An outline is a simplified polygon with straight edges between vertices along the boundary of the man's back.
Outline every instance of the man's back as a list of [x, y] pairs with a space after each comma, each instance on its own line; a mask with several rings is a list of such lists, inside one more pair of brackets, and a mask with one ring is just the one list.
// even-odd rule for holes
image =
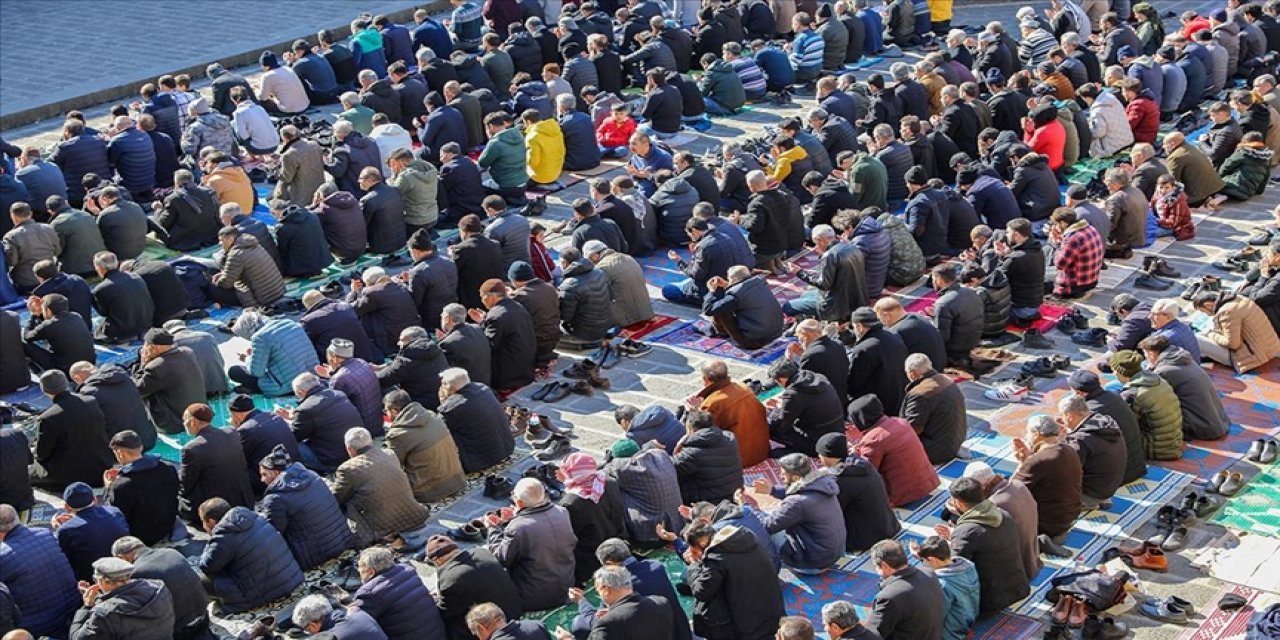
[[941, 639], [945, 607], [942, 590], [937, 578], [925, 570], [907, 566], [882, 581], [880, 590], [875, 596], [866, 623], [868, 629], [878, 634], [885, 640], [914, 640]]

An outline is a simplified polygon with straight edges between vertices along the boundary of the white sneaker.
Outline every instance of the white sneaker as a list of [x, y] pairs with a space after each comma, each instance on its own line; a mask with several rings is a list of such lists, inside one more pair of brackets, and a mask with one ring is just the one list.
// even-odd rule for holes
[[983, 392], [984, 397], [997, 401], [1015, 403], [1021, 401], [1029, 395], [1031, 388], [1013, 381], [1008, 381], [999, 384]]

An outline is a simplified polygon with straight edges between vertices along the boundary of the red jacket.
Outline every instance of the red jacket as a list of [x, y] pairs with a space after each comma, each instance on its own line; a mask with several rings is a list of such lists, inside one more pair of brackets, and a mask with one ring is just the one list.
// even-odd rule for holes
[[1031, 131], [1024, 131], [1024, 142], [1035, 152], [1045, 155], [1048, 159], [1048, 165], [1050, 169], [1055, 171], [1064, 164], [1064, 152], [1066, 141], [1066, 132], [1060, 121], [1055, 119]]
[[1207, 18], [1198, 16], [1191, 21], [1183, 25], [1180, 34], [1189, 41], [1192, 41], [1195, 33], [1201, 30], [1212, 28]]
[[1157, 223], [1160, 227], [1172, 230], [1176, 240], [1187, 240], [1195, 237], [1196, 229], [1184, 190], [1179, 186], [1172, 191], [1164, 195], [1156, 194], [1151, 201], [1151, 206], [1156, 215]]
[[1135, 142], [1155, 143], [1159, 127], [1160, 115], [1159, 105], [1154, 101], [1150, 92], [1144, 89], [1138, 96], [1127, 105], [1126, 110], [1127, 119], [1132, 131]]
[[929, 495], [940, 483], [936, 470], [931, 464], [920, 440], [909, 422], [901, 418], [886, 416], [877, 421], [872, 428], [866, 430], [856, 447], [856, 452], [875, 466], [883, 478], [891, 506], [899, 507]]
[[600, 145], [607, 147], [626, 147], [631, 136], [635, 131], [637, 126], [633, 118], [628, 118], [620, 124], [610, 116], [604, 120], [597, 129], [597, 140]]

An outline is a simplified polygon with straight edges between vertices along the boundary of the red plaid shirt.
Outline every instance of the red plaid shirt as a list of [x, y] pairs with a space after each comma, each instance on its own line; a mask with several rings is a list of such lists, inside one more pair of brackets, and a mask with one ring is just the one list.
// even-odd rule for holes
[[1056, 255], [1055, 265], [1057, 269], [1054, 288], [1055, 295], [1063, 296], [1072, 295], [1077, 287], [1092, 285], [1098, 282], [1104, 256], [1104, 242], [1098, 231], [1085, 221], [1081, 220], [1072, 225], [1065, 233]]

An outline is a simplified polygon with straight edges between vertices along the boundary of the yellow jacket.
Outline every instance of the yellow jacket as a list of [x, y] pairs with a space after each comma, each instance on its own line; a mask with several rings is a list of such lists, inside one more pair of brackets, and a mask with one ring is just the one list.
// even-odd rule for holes
[[538, 121], [526, 129], [527, 163], [531, 180], [541, 184], [553, 183], [560, 177], [566, 153], [563, 135], [557, 121], [550, 119]]
[[793, 162], [807, 158], [807, 152], [801, 147], [797, 145], [791, 149], [784, 152], [777, 157], [772, 172], [768, 175], [775, 180], [782, 181], [786, 179], [791, 173]]
[[203, 183], [214, 191], [220, 204], [231, 202], [239, 204], [245, 215], [250, 215], [254, 207], [254, 188], [252, 182], [243, 168], [229, 164], [220, 167], [204, 176]]
[[943, 22], [951, 20], [953, 16], [953, 0], [928, 0], [927, 4], [930, 10], [930, 18], [932, 22]]

